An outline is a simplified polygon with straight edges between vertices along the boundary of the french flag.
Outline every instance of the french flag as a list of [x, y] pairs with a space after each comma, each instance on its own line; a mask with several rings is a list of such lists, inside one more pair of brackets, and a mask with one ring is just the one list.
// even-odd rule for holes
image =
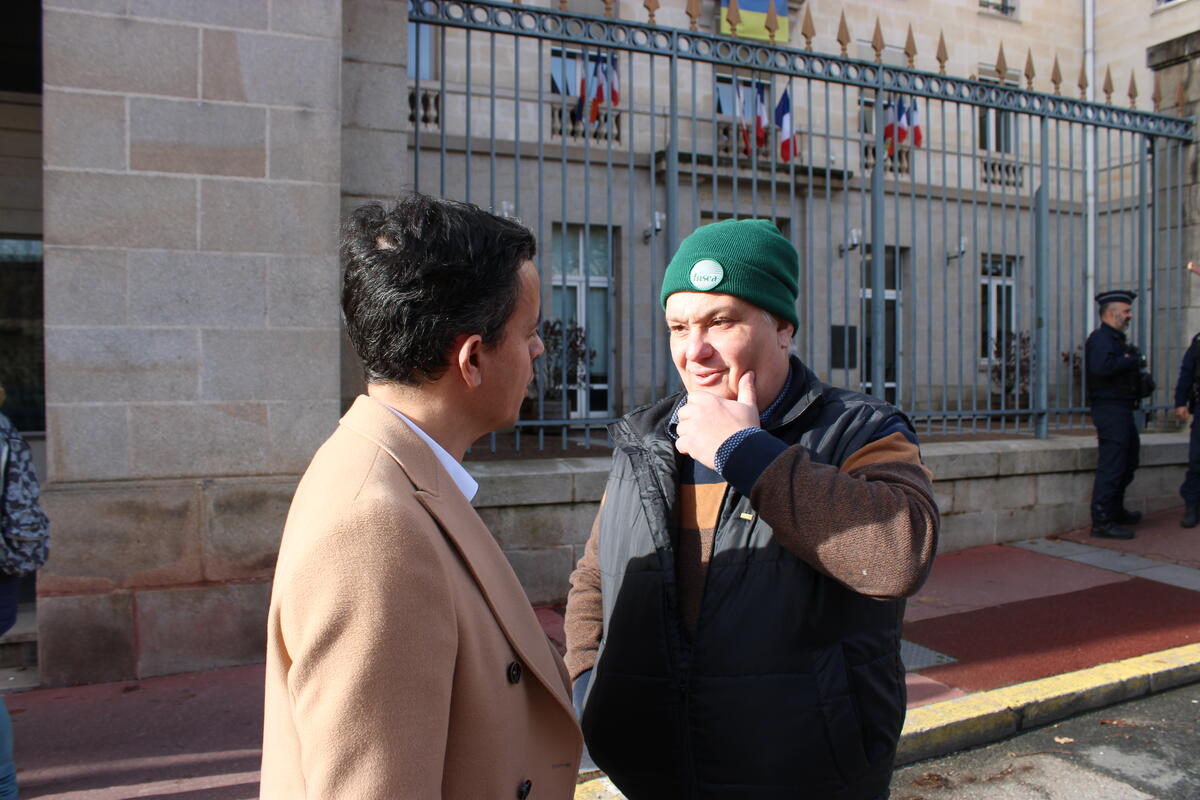
[[738, 136], [741, 141], [741, 149], [744, 155], [749, 156], [752, 152], [749, 126], [746, 121], [752, 99], [752, 92], [750, 86], [744, 85], [736, 88], [735, 93], [738, 107], [737, 120], [737, 130]]
[[894, 103], [886, 102], [886, 121], [883, 133], [883, 137], [885, 149], [890, 156], [893, 151], [897, 129], [896, 108]]
[[614, 107], [618, 106], [620, 97], [619, 77], [617, 56], [613, 53], [609, 59], [609, 63], [607, 67], [610, 105]]
[[607, 92], [607, 100], [609, 107], [616, 107], [619, 103], [619, 76], [615, 54], [604, 61], [597, 60], [594, 69], [594, 86], [589, 121], [594, 123], [598, 120], [600, 107], [605, 101]]
[[903, 143], [908, 134], [908, 112], [902, 97], [898, 97], [896, 101], [888, 104], [886, 123], [883, 136], [888, 156], [893, 156], [897, 143]]
[[908, 111], [908, 122], [911, 128], [913, 145], [916, 148], [921, 148], [923, 141], [923, 134], [920, 122], [920, 118], [917, 101], [913, 99]]
[[766, 96], [766, 87], [761, 83], [756, 86], [756, 104], [755, 135], [756, 145], [760, 148], [764, 147], [767, 139], [767, 130], [770, 124], [768, 108]]
[[577, 122], [582, 122], [584, 110], [587, 100], [587, 76], [585, 63], [581, 55], [577, 55], [575, 59], [576, 68], [576, 72], [579, 77], [579, 83], [578, 96], [574, 107], [571, 112], [572, 119]]
[[596, 59], [593, 69], [593, 88], [591, 106], [589, 117], [589, 122], [595, 123], [599, 116], [599, 109], [604, 100], [606, 89], [606, 66], [604, 62]]
[[790, 97], [790, 89], [785, 89], [776, 107], [774, 116], [776, 125], [780, 130], [780, 160], [785, 163], [790, 162], [793, 156], [794, 138], [792, 116], [792, 107]]

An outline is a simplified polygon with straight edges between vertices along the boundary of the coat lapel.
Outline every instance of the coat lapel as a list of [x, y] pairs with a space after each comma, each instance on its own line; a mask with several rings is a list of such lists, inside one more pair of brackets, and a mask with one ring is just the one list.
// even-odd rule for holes
[[371, 398], [360, 395], [340, 423], [379, 444], [405, 472], [416, 488], [416, 496], [460, 555], [508, 641], [524, 663], [548, 689], [567, 713], [574, 717], [574, 711], [567, 698], [560, 672], [549, 643], [514, 572], [491, 533], [428, 446], [391, 409]]

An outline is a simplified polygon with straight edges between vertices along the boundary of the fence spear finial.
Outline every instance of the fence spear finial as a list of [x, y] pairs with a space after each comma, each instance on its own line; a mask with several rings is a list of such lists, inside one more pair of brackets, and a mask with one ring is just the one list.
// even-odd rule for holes
[[1000, 83], [1006, 82], [1007, 76], [1007, 63], [1004, 52], [1003, 44], [1001, 41], [995, 66], [995, 67]]
[[1055, 95], [1059, 95], [1061, 92], [1062, 74], [1057, 54], [1056, 53], [1051, 76], [1051, 81]]
[[813, 22], [811, 10], [811, 3], [805, 3], [805, 13], [801, 28], [801, 33], [805, 41], [805, 49], [811, 52], [813, 39], [815, 36], [816, 30]]
[[846, 20], [844, 10], [842, 10], [840, 19], [837, 40], [840, 46], [840, 55], [843, 57], [848, 57], [848, 46], [851, 41], [851, 37]]
[[948, 51], [945, 43], [944, 34], [944, 30], [939, 30], [939, 40], [936, 55], [936, 59], [939, 64], [939, 74], [946, 75], [946, 64], [948, 60]]
[[731, 35], [737, 37], [737, 27], [741, 21], [739, 5], [737, 0], [729, 0], [726, 15], [726, 19], [730, 27]]
[[917, 51], [916, 45], [912, 29], [911, 22], [908, 27], [904, 51], [907, 58], [907, 66], [911, 69], [915, 68], [915, 58]]
[[769, 41], [772, 45], [776, 43], [776, 34], [779, 28], [776, 4], [774, 0], [768, 0], [768, 8], [764, 25], [765, 29], [768, 31]]
[[1112, 105], [1112, 92], [1114, 91], [1114, 87], [1111, 74], [1111, 66], [1106, 68], [1106, 74], [1105, 81], [1102, 88], [1105, 94], [1105, 104]]
[[872, 40], [872, 48], [875, 52], [875, 62], [881, 64], [882, 62], [882, 56], [885, 46], [879, 17], [877, 16], [875, 28]]
[[1153, 110], [1157, 112], [1161, 111], [1162, 100], [1163, 100], [1161, 89], [1160, 74], [1155, 71], [1153, 81], [1153, 89], [1151, 97]]
[[1128, 91], [1128, 96], [1130, 100], [1130, 108], [1136, 109], [1136, 103], [1138, 95], [1138, 91], [1135, 79], [1135, 75], [1131, 70], [1131, 76]]
[[701, 0], [688, 0], [686, 12], [690, 19], [689, 30], [694, 32], [698, 30], [698, 22], [701, 12]]
[[644, 0], [643, 4], [648, 13], [648, 24], [652, 25], [656, 25], [656, 12], [660, 6], [659, 0]]
[[1031, 91], [1033, 90], [1033, 81], [1036, 74], [1034, 64], [1032, 57], [1032, 51], [1030, 47], [1027, 52], [1027, 58], [1024, 70], [1024, 74], [1027, 84], [1027, 89]]
[[1078, 81], [1078, 86], [1080, 90], [1080, 100], [1086, 100], [1087, 98], [1088, 78], [1086, 68], [1086, 63], [1081, 64]]

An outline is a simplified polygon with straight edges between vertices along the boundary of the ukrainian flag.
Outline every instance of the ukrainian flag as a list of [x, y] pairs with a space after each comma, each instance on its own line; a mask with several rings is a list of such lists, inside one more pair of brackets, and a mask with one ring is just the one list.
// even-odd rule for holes
[[[789, 40], [789, 30], [787, 0], [738, 0], [737, 4], [740, 17], [736, 32], [738, 38], [747, 38], [770, 42], [770, 34], [765, 26], [769, 4], [774, 1], [777, 16], [778, 26], [775, 36], [775, 43], [786, 44]], [[727, 16], [730, 0], [721, 0], [720, 13], [720, 33], [727, 35], [733, 34]]]

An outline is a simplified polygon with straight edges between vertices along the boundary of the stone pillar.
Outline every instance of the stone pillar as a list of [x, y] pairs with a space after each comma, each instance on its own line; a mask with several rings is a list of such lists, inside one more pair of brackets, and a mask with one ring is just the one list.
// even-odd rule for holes
[[[407, 0], [343, 0], [343, 47], [342, 90], [344, 109], [342, 127], [342, 213], [373, 200], [388, 202], [410, 186], [409, 115], [409, 96], [407, 88]], [[361, 366], [348, 340], [343, 335], [341, 388], [343, 408], [348, 407], [355, 396], [363, 391]]]
[[[1170, 115], [1189, 118], [1198, 123], [1197, 116], [1200, 112], [1200, 30], [1147, 48], [1147, 64], [1156, 75], [1162, 95], [1162, 111]], [[1179, 191], [1183, 209], [1182, 248], [1184, 263], [1189, 260], [1200, 263], [1200, 149], [1196, 146], [1194, 138], [1192, 143], [1183, 148], [1182, 186], [1174, 186], [1175, 176], [1166, 176], [1172, 183], [1172, 191]], [[1185, 320], [1182, 341], [1174, 343], [1182, 349], [1193, 334], [1200, 330], [1200, 278], [1189, 278], [1184, 285], [1185, 296], [1183, 301]], [[1160, 269], [1178, 271], [1183, 265], [1172, 262], [1160, 262]], [[1179, 286], [1179, 279], [1165, 276], [1165, 286]], [[1166, 199], [1160, 190], [1157, 198], [1161, 204]]]
[[341, 2], [178, 3], [171, 0], [44, 0], [45, 303], [48, 477], [44, 500], [52, 522], [51, 558], [38, 577], [39, 666], [46, 685], [125, 679], [262, 660], [269, 587], [280, 531], [296, 477], [338, 420], [339, 375], [336, 236], [340, 178]]

